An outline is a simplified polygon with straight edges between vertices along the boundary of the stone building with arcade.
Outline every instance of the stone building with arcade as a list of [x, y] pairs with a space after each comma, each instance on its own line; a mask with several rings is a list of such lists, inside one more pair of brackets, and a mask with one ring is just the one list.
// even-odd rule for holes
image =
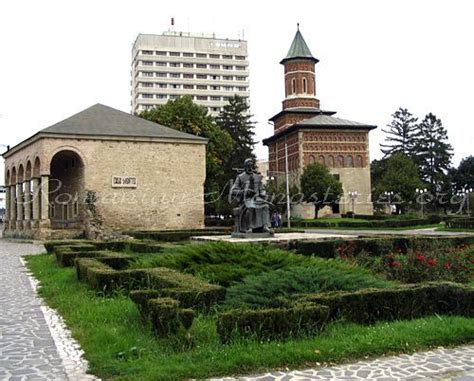
[[[326, 209], [326, 213], [345, 213], [353, 211], [358, 214], [372, 214], [369, 149], [369, 132], [377, 126], [342, 119], [334, 116], [337, 112], [322, 110], [316, 95], [315, 65], [319, 60], [314, 58], [298, 28], [287, 55], [280, 63], [284, 66], [285, 97], [281, 111], [270, 119], [274, 126], [273, 135], [262, 142], [269, 148], [269, 177], [279, 179], [286, 171], [286, 157], [288, 161], [288, 171], [292, 182], [299, 184], [300, 175], [308, 164], [318, 162], [326, 166], [333, 175], [342, 183], [344, 194], [339, 203], [332, 206], [332, 210]], [[310, 205], [293, 205], [293, 215], [309, 218], [314, 217], [314, 208]], [[354, 204], [348, 195], [358, 193]]]
[[205, 176], [205, 159], [206, 139], [165, 127], [97, 103], [89, 108], [39, 132], [5, 152], [3, 156], [5, 160], [6, 205], [4, 236], [43, 238], [76, 236], [84, 233], [90, 213], [86, 213], [86, 205], [92, 203], [105, 228], [112, 230], [191, 229], [203, 227], [204, 221], [203, 197]]

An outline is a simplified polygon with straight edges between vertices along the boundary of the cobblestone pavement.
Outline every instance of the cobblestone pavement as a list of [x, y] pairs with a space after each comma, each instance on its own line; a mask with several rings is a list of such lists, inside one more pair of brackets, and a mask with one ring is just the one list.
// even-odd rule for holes
[[44, 246], [37, 244], [23, 243], [6, 241], [0, 238], [0, 380], [18, 381], [23, 380], [91, 380], [92, 376], [85, 374], [87, 363], [81, 357], [82, 353], [77, 343], [72, 340], [61, 318], [52, 310], [43, 304], [35, 292], [36, 284], [28, 274], [23, 264], [21, 256], [28, 254], [36, 254], [44, 252]]
[[389, 381], [403, 380], [420, 381], [435, 380], [474, 381], [474, 345], [469, 345], [450, 349], [440, 348], [436, 350], [416, 353], [412, 355], [402, 355], [390, 357], [385, 357], [374, 360], [361, 361], [356, 363], [324, 368], [287, 372], [273, 372], [262, 375], [237, 378], [228, 378], [212, 379], [216, 381], [233, 381], [237, 380], [244, 381], [251, 380], [270, 381], [337, 380], [366, 380]]

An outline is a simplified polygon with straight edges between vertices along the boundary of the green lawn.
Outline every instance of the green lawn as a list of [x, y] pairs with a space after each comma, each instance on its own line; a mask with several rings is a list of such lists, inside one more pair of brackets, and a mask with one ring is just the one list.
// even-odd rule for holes
[[372, 326], [361, 326], [341, 323], [331, 324], [320, 337], [295, 339], [279, 342], [259, 342], [244, 340], [227, 345], [220, 344], [213, 319], [208, 316], [199, 316], [191, 329], [189, 337], [180, 339], [159, 339], [154, 337], [149, 327], [143, 325], [137, 309], [128, 297], [120, 294], [106, 297], [97, 294], [88, 288], [86, 284], [77, 282], [74, 268], [58, 268], [52, 255], [27, 256], [28, 267], [41, 282], [40, 295], [63, 316], [74, 337], [79, 341], [91, 366], [91, 372], [102, 378], [118, 380], [170, 380], [256, 373], [275, 368], [306, 368], [318, 363], [322, 364], [346, 361], [384, 354], [405, 353], [425, 348], [474, 342], [474, 319], [438, 316], [410, 321], [382, 323]]

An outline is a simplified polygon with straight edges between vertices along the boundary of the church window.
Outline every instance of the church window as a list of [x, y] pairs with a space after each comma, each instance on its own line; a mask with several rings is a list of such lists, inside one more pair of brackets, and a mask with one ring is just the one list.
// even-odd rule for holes
[[336, 163], [338, 168], [340, 168], [344, 167], [344, 157], [341, 155], [340, 154], [337, 158], [337, 163]]
[[323, 165], [325, 165], [325, 157], [322, 155], [321, 154], [318, 158], [318, 162]]
[[363, 165], [363, 161], [362, 156], [358, 155], [356, 158], [356, 167], [362, 167]]
[[354, 161], [352, 156], [350, 155], [349, 154], [346, 158], [346, 164], [345, 166], [349, 168], [355, 167], [354, 166]]
[[327, 166], [331, 168], [332, 167], [334, 167], [334, 158], [331, 154], [330, 156], [329, 154], [327, 162]]
[[309, 163], [312, 164], [315, 162], [315, 157], [312, 155], [310, 155], [309, 158]]
[[307, 93], [307, 83], [306, 78], [303, 78], [302, 82], [303, 86], [303, 93]]
[[292, 94], [295, 94], [296, 92], [296, 79], [292, 79], [291, 86]]

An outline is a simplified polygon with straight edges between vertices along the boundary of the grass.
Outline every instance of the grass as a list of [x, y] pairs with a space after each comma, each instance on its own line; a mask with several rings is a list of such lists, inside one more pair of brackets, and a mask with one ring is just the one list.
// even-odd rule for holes
[[340, 323], [333, 324], [318, 338], [303, 338], [280, 342], [259, 342], [244, 340], [227, 345], [220, 344], [215, 329], [215, 324], [210, 316], [199, 316], [191, 329], [192, 349], [185, 350], [181, 341], [172, 338], [158, 339], [153, 336], [150, 329], [141, 323], [137, 309], [128, 297], [118, 294], [111, 297], [103, 297], [90, 290], [84, 283], [76, 282], [74, 268], [58, 268], [52, 255], [27, 256], [28, 266], [41, 283], [40, 293], [47, 303], [63, 316], [75, 339], [79, 341], [91, 366], [91, 372], [104, 379], [123, 380], [172, 380], [255, 373], [277, 368], [306, 368], [314, 365], [341, 362], [384, 354], [405, 353], [432, 347], [454, 345], [473, 342], [474, 334], [474, 319], [438, 316], [410, 321], [403, 321], [366, 326]]

